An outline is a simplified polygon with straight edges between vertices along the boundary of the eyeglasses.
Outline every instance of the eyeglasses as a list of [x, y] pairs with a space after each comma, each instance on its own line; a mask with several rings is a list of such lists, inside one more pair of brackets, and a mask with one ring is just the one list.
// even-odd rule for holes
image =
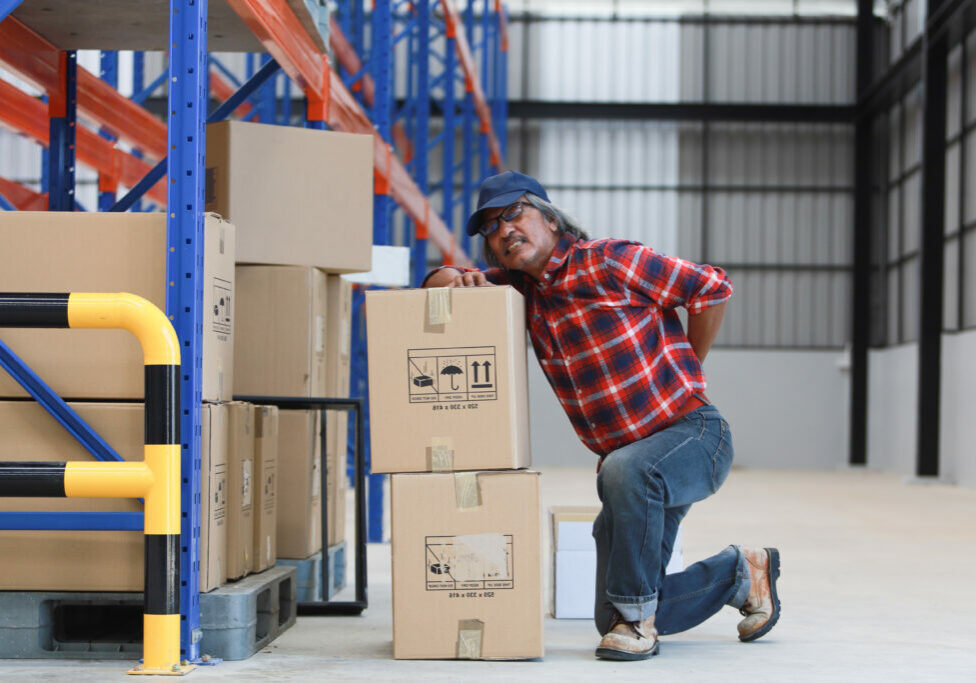
[[510, 223], [520, 216], [524, 206], [532, 206], [526, 202], [518, 202], [508, 207], [501, 215], [481, 225], [478, 230], [479, 234], [486, 238], [492, 234], [499, 228], [502, 221]]

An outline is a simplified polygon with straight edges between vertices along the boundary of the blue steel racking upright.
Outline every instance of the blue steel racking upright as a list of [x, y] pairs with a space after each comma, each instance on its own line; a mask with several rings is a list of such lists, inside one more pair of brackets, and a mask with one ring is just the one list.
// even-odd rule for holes
[[[415, 278], [426, 268], [427, 238], [431, 236], [446, 263], [469, 262], [467, 237], [462, 252], [454, 241], [455, 174], [462, 171], [461, 200], [468, 203], [474, 188], [474, 147], [466, 145], [460, 163], [454, 163], [453, 127], [466, 127], [464, 138], [471, 138], [475, 124], [480, 128], [481, 175], [500, 168], [503, 155], [492, 130], [505, 128], [497, 104], [504, 99], [504, 79], [487, 76], [484, 84], [477, 78], [467, 36], [456, 34], [460, 23], [452, 2], [440, 1], [444, 16], [435, 17], [429, 0], [404, 12], [407, 2], [377, 2], [371, 14], [373, 43], [369, 68], [347, 75], [347, 81], [363, 81], [369, 75], [376, 87], [370, 94], [373, 124], [356, 111], [345, 88], [329, 82], [327, 60], [319, 55], [326, 69], [311, 74], [306, 58], [317, 59], [314, 51], [298, 54], [284, 46], [290, 36], [274, 23], [289, 12], [281, 1], [228, 0], [291, 77], [304, 88], [308, 100], [307, 125], [321, 129], [328, 125], [363, 133], [374, 127], [385, 144], [377, 143], [374, 234], [376, 244], [392, 244], [392, 215], [398, 204], [414, 223]], [[200, 421], [202, 350], [202, 304], [204, 127], [207, 120], [207, 0], [169, 0], [169, 64], [166, 73], [144, 89], [143, 54], [133, 55], [133, 103], [141, 102], [166, 78], [168, 89], [165, 149], [152, 139], [153, 120], [144, 118], [144, 111], [127, 103], [120, 110], [102, 109], [94, 117], [105, 126], [105, 133], [122, 130], [134, 158], [167, 156], [121, 200], [111, 205], [111, 210], [139, 209], [140, 198], [167, 171], [167, 311], [180, 339], [183, 363], [180, 375], [182, 479], [181, 580], [181, 657], [193, 661], [199, 658]], [[52, 159], [42, 179], [50, 192], [52, 209], [74, 210], [75, 133], [86, 133], [74, 126], [78, 80], [74, 53], [61, 51], [56, 83], [48, 81], [45, 89], [58, 95], [50, 106], [50, 147]], [[419, 150], [411, 165], [412, 181], [392, 151], [397, 112], [395, 107], [393, 45], [412, 31], [425, 74], [413, 91], [414, 135], [402, 151]], [[15, 357], [4, 366], [34, 382], [35, 393], [97, 458], [119, 457]], [[8, 528], [137, 528], [138, 519], [83, 514], [59, 522], [34, 512], [29, 522], [7, 516]], [[444, 194], [440, 217], [417, 189], [426, 189], [428, 151], [443, 143], [446, 171], [438, 189]], [[100, 90], [86, 79], [85, 107], [118, 104], [116, 55], [103, 54], [102, 75], [111, 92]], [[290, 98], [287, 84], [283, 89], [288, 102], [274, 102], [274, 80], [256, 98], [255, 110], [265, 120], [290, 123]], [[497, 63], [499, 30], [489, 18], [504, 20], [498, 0], [493, 14], [485, 0], [481, 47], [486, 53], [484, 64]], [[361, 4], [347, 2], [342, 19], [355, 49], [363, 52], [366, 15]], [[265, 66], [213, 115], [226, 116], [279, 68], [264, 57]], [[434, 87], [443, 87], [444, 132], [429, 140], [429, 116]], [[45, 51], [35, 62], [11, 65], [27, 69], [46, 66], [54, 47], [27, 35], [28, 47]], [[359, 375], [353, 386], [365, 397], [365, 333], [358, 335]], [[109, 208], [118, 176], [105, 178], [98, 208]], [[444, 55], [434, 53], [428, 46], [432, 27], [446, 38]], [[371, 508], [382, 510], [382, 479], [371, 481]], [[381, 516], [371, 513], [371, 540], [382, 540]], [[0, 22], [21, 3], [17, 0], [0, 0]], [[454, 83], [466, 86], [461, 112], [456, 112]], [[428, 69], [431, 58], [444, 65], [440, 77], [432, 80]], [[473, 36], [473, 0], [468, 3], [466, 33]], [[361, 82], [353, 89], [361, 103], [366, 99]], [[126, 114], [135, 115], [135, 125], [120, 125]], [[26, 35], [20, 26], [9, 35], [21, 40]], [[336, 98], [340, 114], [330, 113], [331, 98]], [[397, 20], [404, 26], [399, 39], [393, 36]], [[489, 115], [483, 91], [487, 90], [492, 104]]]
[[200, 595], [199, 591], [200, 559], [201, 421], [202, 386], [203, 232], [205, 145], [204, 133], [207, 98], [207, 0], [170, 0], [167, 129], [168, 172], [167, 219], [167, 288], [166, 311], [173, 323], [181, 343], [182, 365], [180, 378], [182, 503], [180, 573], [181, 655], [193, 662], [199, 658]]

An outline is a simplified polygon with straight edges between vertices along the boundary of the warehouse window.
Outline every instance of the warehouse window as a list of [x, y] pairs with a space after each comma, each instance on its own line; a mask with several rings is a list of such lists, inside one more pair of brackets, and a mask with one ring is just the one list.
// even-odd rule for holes
[[948, 60], [946, 151], [944, 303], [944, 328], [948, 331], [976, 328], [976, 196], [966, 190], [976, 176], [976, 33], [972, 33], [950, 52]]
[[[921, 214], [921, 191], [922, 89], [918, 86], [880, 118], [878, 124], [883, 132], [879, 148], [883, 162], [876, 179], [880, 185], [885, 205], [875, 206], [882, 220], [875, 217], [875, 253], [872, 261], [882, 269], [874, 275], [884, 280], [880, 288], [875, 282], [873, 295], [883, 291], [881, 310], [873, 309], [881, 318], [883, 331], [874, 326], [872, 344], [882, 346], [914, 341], [918, 336], [919, 304], [918, 299], [919, 281]], [[880, 302], [873, 296], [874, 304]]]

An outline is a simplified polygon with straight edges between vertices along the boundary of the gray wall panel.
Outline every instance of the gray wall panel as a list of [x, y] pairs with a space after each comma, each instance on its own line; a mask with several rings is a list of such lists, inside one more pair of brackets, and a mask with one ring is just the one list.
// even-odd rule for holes
[[976, 331], [943, 336], [943, 367], [947, 369], [943, 374], [941, 402], [942, 420], [940, 463], [942, 478], [971, 487], [976, 487], [976, 450], [972, 446], [972, 417], [976, 412], [976, 396], [971, 389], [976, 383], [976, 356], [973, 352], [976, 347]]
[[917, 405], [911, 398], [917, 395], [918, 349], [917, 344], [903, 344], [887, 349], [869, 351], [868, 452], [868, 467], [873, 470], [884, 471], [909, 476], [914, 473], [917, 423]]

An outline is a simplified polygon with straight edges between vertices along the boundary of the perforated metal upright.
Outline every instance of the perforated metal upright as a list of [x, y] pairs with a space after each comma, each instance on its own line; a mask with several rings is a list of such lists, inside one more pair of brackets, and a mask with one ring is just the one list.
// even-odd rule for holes
[[170, 0], [170, 10], [167, 127], [168, 153], [167, 240], [167, 282], [166, 313], [173, 323], [181, 343], [182, 365], [180, 380], [182, 504], [180, 582], [181, 654], [183, 658], [192, 661], [199, 657], [200, 621], [199, 583], [200, 563], [199, 551], [200, 527], [202, 326], [203, 288], [204, 131], [207, 97], [207, 0]]

